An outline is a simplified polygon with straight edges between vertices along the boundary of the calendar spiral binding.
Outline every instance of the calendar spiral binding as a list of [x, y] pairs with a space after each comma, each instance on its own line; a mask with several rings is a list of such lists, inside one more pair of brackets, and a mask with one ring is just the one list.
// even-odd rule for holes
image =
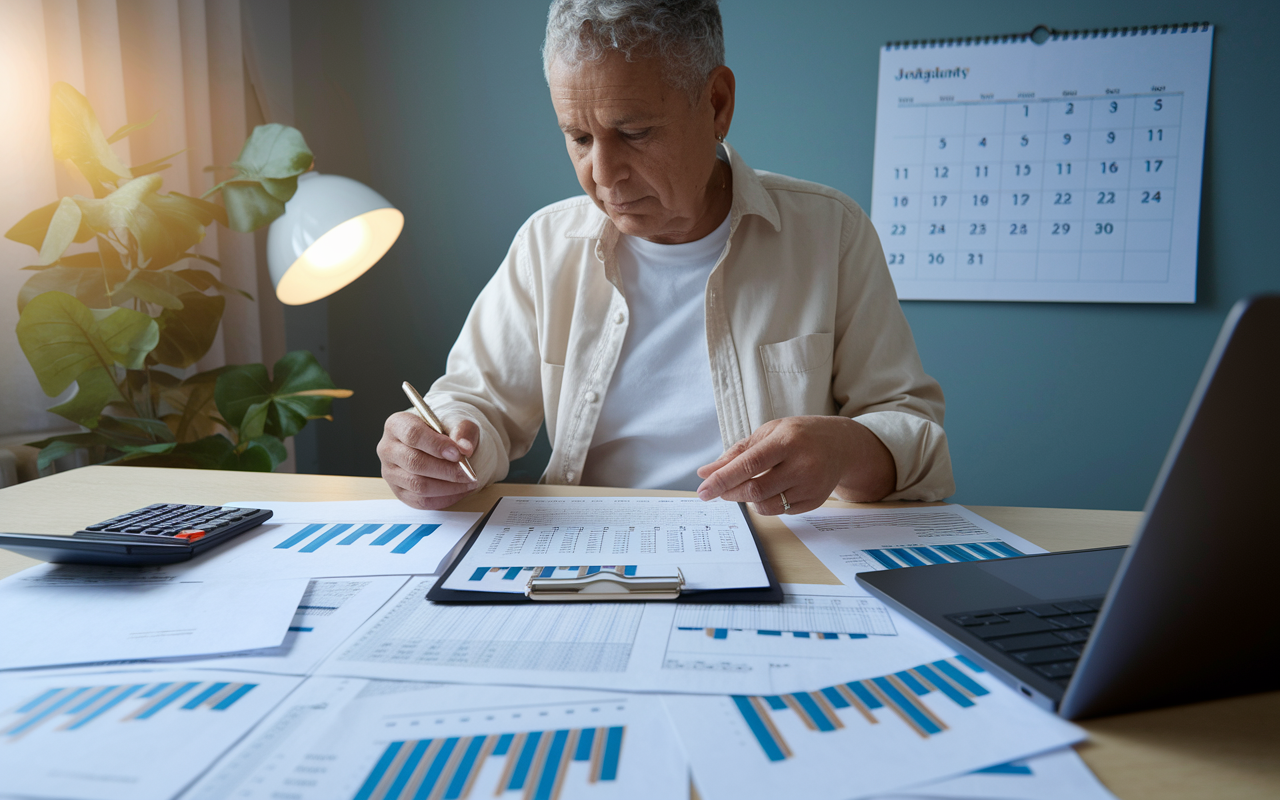
[[885, 50], [894, 50], [957, 47], [996, 44], [1018, 43], [1032, 40], [1038, 31], [1045, 31], [1046, 41], [1057, 41], [1116, 38], [1185, 33], [1208, 32], [1213, 28], [1209, 22], [1162, 25], [1070, 30], [1060, 30], [1041, 25], [1027, 33], [1007, 34], [971, 37], [961, 37], [942, 39], [893, 41], [886, 43]]

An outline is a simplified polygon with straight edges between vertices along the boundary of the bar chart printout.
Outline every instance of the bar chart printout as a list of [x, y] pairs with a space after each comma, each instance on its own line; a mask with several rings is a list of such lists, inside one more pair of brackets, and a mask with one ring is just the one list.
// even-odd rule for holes
[[795, 517], [787, 517], [783, 520], [802, 542], [846, 585], [856, 585], [856, 573], [914, 566], [1000, 559], [1044, 552], [1041, 548], [960, 506], [940, 508], [872, 510], [848, 509], [820, 509]]
[[[49, 678], [8, 681], [0, 691], [0, 770], [6, 790], [20, 794], [139, 800], [171, 796], [269, 711], [301, 679], [236, 672], [184, 671], [115, 673], [58, 680]], [[172, 748], [174, 741], [199, 741], [199, 748]], [[154, 753], [163, 751], [166, 756], [158, 761]]]
[[348, 504], [339, 502], [262, 504], [282, 506], [281, 513], [246, 539], [237, 542], [202, 569], [244, 576], [345, 577], [384, 575], [436, 574], [441, 562], [481, 515], [469, 512], [421, 511], [406, 508], [387, 511], [383, 517], [354, 517], [362, 500]]
[[583, 778], [590, 784], [616, 781], [626, 726], [566, 729], [395, 741], [388, 744], [355, 796], [355, 800], [371, 800], [376, 797], [388, 800], [408, 800], [421, 796], [434, 796], [442, 786], [444, 798], [467, 798], [489, 759], [501, 759], [503, 766], [497, 785], [483, 796], [500, 796], [513, 792], [537, 800], [554, 800], [559, 797], [571, 765], [585, 762], [587, 769]]
[[275, 549], [292, 550], [304, 554], [313, 553], [326, 546], [338, 547], [356, 545], [388, 548], [388, 552], [398, 555], [406, 554], [439, 528], [439, 524], [423, 524], [419, 525], [368, 523], [364, 524], [342, 523], [327, 525], [320, 523], [312, 523], [291, 534], [275, 545]]
[[832, 800], [850, 796], [848, 773], [821, 768], [857, 753], [857, 793], [876, 794], [991, 766], [1063, 746], [1083, 737], [1079, 729], [1029, 704], [963, 656], [951, 656], [882, 675], [782, 695], [713, 697], [668, 695], [664, 700], [688, 752], [697, 786], [706, 798], [760, 798], [793, 795]]
[[243, 800], [263, 800], [287, 796], [296, 800], [410, 800], [414, 798], [540, 800], [610, 800], [680, 796], [688, 791], [688, 770], [660, 702], [653, 696], [493, 686], [472, 687], [323, 678], [299, 692], [298, 703], [275, 713], [192, 792], [192, 800], [233, 797]]

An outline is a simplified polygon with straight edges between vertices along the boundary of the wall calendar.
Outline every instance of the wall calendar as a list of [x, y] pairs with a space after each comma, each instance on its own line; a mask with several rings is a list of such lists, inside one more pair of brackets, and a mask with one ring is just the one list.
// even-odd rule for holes
[[1044, 33], [976, 39], [890, 44], [881, 49], [871, 215], [901, 300], [951, 300], [1190, 303], [1195, 301], [1198, 229], [1213, 26], [1206, 24], [1086, 31]]

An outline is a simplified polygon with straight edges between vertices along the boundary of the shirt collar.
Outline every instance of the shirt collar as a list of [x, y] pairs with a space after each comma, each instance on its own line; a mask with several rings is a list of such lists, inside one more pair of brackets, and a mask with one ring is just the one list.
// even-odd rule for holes
[[[718, 145], [718, 156], [730, 165], [733, 177], [733, 197], [731, 209], [731, 229], [735, 229], [741, 217], [751, 214], [759, 215], [771, 224], [776, 232], [781, 230], [780, 213], [758, 176], [728, 144], [723, 142]], [[607, 215], [593, 204], [589, 207], [587, 216], [582, 225], [565, 233], [566, 238], [603, 239], [607, 230], [613, 227]]]

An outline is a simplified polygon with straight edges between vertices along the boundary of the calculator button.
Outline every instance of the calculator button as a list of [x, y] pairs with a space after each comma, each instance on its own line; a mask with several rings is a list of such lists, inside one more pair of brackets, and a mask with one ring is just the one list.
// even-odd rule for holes
[[174, 538], [186, 540], [190, 542], [197, 540], [205, 536], [205, 531], [201, 530], [189, 529], [175, 535]]

